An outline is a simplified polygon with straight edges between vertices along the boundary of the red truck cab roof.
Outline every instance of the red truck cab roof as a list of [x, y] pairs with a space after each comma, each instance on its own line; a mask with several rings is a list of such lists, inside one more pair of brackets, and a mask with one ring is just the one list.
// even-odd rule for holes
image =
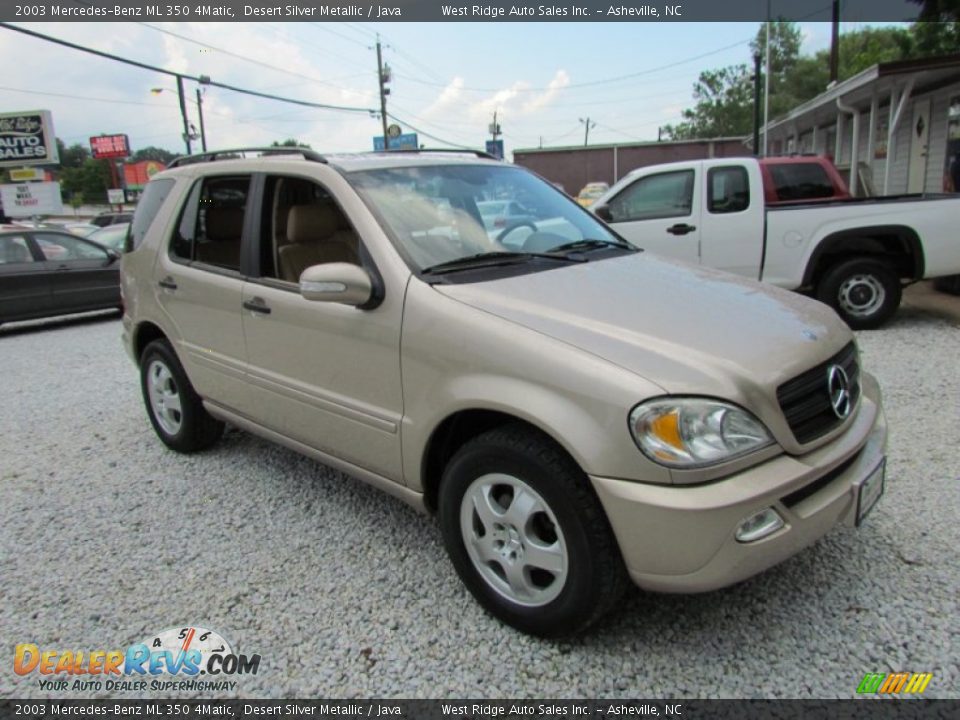
[[781, 205], [794, 203], [827, 202], [851, 197], [845, 182], [829, 158], [821, 156], [790, 156], [761, 158], [759, 162], [764, 188], [764, 197], [766, 205]]

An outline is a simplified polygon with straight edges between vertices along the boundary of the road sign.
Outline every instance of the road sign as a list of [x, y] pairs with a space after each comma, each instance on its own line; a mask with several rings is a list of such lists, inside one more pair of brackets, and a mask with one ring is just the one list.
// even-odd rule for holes
[[497, 141], [488, 140], [486, 143], [486, 152], [497, 158], [502, 160], [504, 156], [504, 147], [503, 140], [495, 140]]
[[396, 124], [392, 124], [387, 127], [386, 133], [388, 137], [392, 139], [400, 137], [402, 133], [402, 130], [400, 126]]
[[107, 190], [108, 198], [108, 202], [111, 204], [123, 204], [125, 201], [125, 194], [122, 188], [112, 188]]
[[[390, 142], [390, 150], [410, 150], [419, 148], [417, 133], [404, 133], [395, 138], [391, 137]], [[374, 136], [373, 141], [374, 151], [381, 152], [385, 150], [384, 140], [383, 136]]]

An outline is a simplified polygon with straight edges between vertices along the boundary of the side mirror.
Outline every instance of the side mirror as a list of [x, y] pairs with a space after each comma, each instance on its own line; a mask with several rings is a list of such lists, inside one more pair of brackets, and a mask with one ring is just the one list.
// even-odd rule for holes
[[607, 205], [599, 205], [590, 209], [596, 216], [608, 223], [613, 222], [613, 217], [611, 211]]
[[362, 307], [370, 301], [373, 293], [373, 283], [369, 274], [362, 267], [348, 263], [326, 263], [309, 267], [301, 273], [299, 285], [301, 296], [310, 301], [333, 302]]
[[120, 259], [121, 257], [120, 253], [115, 250], [111, 248], [105, 248], [108, 256], [108, 264], [112, 264]]

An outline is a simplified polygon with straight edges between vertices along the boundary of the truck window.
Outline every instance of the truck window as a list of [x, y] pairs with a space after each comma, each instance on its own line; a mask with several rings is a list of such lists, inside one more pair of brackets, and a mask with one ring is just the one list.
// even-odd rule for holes
[[740, 212], [747, 209], [750, 204], [749, 184], [746, 169], [740, 166], [712, 167], [708, 172], [708, 212], [715, 214], [720, 214]]
[[629, 186], [608, 203], [613, 222], [618, 222], [687, 216], [691, 214], [694, 179], [694, 170], [685, 170], [664, 173], [643, 177]]
[[783, 201], [813, 199], [831, 197], [835, 194], [833, 185], [825, 169], [819, 163], [790, 163], [788, 164], [771, 164], [769, 168], [778, 199]]

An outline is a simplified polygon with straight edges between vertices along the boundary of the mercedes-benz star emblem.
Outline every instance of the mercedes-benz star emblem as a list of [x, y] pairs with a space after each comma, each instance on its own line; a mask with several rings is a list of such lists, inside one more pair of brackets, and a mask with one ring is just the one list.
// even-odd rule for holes
[[851, 405], [849, 381], [848, 376], [841, 366], [837, 365], [832, 365], [827, 368], [828, 392], [830, 401], [833, 411], [838, 418], [843, 419], [847, 418], [851, 410]]

